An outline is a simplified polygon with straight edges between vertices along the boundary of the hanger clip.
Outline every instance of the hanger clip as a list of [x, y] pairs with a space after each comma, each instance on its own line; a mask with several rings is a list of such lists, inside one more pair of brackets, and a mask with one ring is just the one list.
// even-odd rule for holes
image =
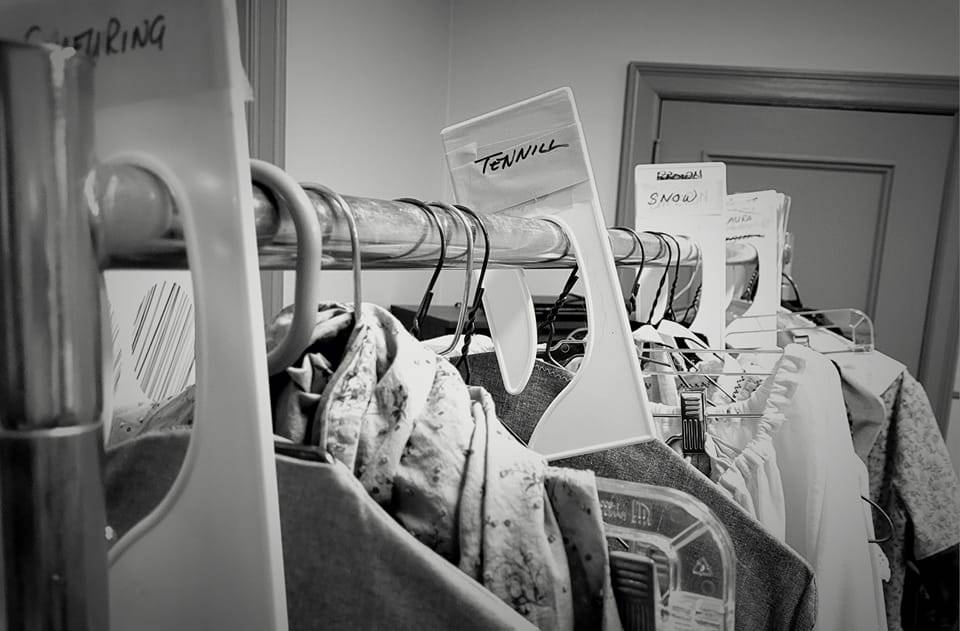
[[705, 475], [709, 476], [711, 469], [710, 460], [705, 449], [706, 421], [706, 397], [705, 390], [701, 388], [682, 388], [678, 391], [680, 402], [681, 428], [681, 451], [688, 461]]

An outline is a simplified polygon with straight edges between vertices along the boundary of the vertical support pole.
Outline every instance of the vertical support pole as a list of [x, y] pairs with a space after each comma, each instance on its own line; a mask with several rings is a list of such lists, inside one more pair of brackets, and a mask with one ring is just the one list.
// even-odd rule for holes
[[0, 541], [3, 598], [0, 628], [16, 631], [107, 629], [108, 624], [105, 513], [101, 468], [102, 456], [101, 412], [103, 406], [99, 271], [90, 213], [84, 199], [84, 182], [93, 164], [92, 69], [88, 61], [65, 49], [0, 42]]

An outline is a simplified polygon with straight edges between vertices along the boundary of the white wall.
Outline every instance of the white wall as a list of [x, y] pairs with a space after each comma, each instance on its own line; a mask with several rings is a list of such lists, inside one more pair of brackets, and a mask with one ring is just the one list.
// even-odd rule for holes
[[605, 215], [612, 225], [615, 209], [627, 64], [633, 61], [918, 74], [958, 74], [958, 3], [954, 0], [924, 0], [921, 4], [892, 0], [864, 0], [788, 2], [781, 0], [726, 0], [720, 3], [691, 0], [484, 0], [452, 0], [450, 119], [452, 123], [560, 86], [571, 86], [578, 104]]
[[[388, 199], [405, 196], [431, 200], [442, 198], [443, 174], [439, 133], [446, 120], [450, 6], [447, 0], [288, 0], [287, 13], [286, 169], [299, 180], [315, 180], [345, 194]], [[427, 279], [424, 272], [372, 272], [364, 273], [365, 300], [387, 305], [394, 303], [417, 303]], [[324, 275], [325, 295], [334, 300], [352, 300], [352, 287], [348, 272], [329, 272]], [[286, 276], [285, 298], [292, 301], [292, 272]]]
[[[444, 126], [559, 86], [572, 86], [581, 113], [602, 204], [609, 224], [614, 219], [627, 63], [637, 61], [920, 74], [958, 74], [958, 6], [956, 0], [924, 0], [921, 4], [890, 0], [807, 1], [733, 0], [706, 2], [688, 0], [338, 0], [288, 0], [287, 167], [299, 178], [316, 178], [341, 191], [369, 196], [451, 197], [440, 150], [439, 131]], [[419, 273], [366, 273], [366, 299], [384, 304], [417, 301], [426, 277]], [[562, 285], [562, 274], [534, 273], [534, 291], [548, 292]], [[457, 276], [446, 275], [438, 299], [450, 303], [459, 292]], [[348, 299], [350, 283], [343, 279], [331, 284], [332, 297]]]

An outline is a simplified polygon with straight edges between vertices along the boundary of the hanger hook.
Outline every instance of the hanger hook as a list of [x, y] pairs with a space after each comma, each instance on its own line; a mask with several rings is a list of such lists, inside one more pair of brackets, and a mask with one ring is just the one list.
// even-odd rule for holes
[[267, 187], [272, 194], [279, 198], [293, 220], [296, 232], [297, 244], [296, 279], [293, 320], [283, 339], [267, 352], [268, 371], [271, 375], [276, 374], [292, 364], [308, 345], [315, 325], [316, 310], [320, 300], [320, 284], [315, 281], [321, 267], [322, 230], [313, 205], [304, 191], [288, 173], [275, 165], [260, 160], [250, 159], [251, 178], [258, 184]]
[[888, 527], [888, 531], [884, 537], [877, 538], [867, 541], [870, 543], [884, 543], [892, 539], [895, 530], [893, 522], [890, 516], [881, 506], [871, 499], [865, 496], [861, 495], [861, 499], [867, 502], [873, 508], [881, 514]]
[[664, 273], [660, 277], [654, 299], [647, 320], [644, 324], [652, 324], [657, 304], [667, 278], [669, 274], [669, 268], [672, 262], [672, 252], [661, 232], [645, 231], [646, 234], [651, 234], [657, 238], [661, 246], [656, 257], [659, 258], [662, 254], [665, 247], [667, 251], [667, 262]]
[[474, 241], [473, 232], [465, 214], [451, 205], [444, 202], [431, 202], [429, 205], [442, 210], [455, 217], [462, 225], [465, 233], [466, 247], [466, 263], [464, 289], [456, 327], [450, 345], [438, 354], [445, 356], [451, 353], [456, 347], [462, 335], [465, 323], [470, 297], [470, 292], [474, 267]]
[[[553, 338], [556, 332], [555, 321], [559, 314], [559, 310], [563, 307], [579, 279], [579, 266], [575, 263], [572, 270], [555, 302], [548, 312], [543, 321], [537, 328], [538, 331], [546, 327], [548, 336], [546, 342], [545, 351], [546, 361], [551, 364], [558, 367], [563, 367], [552, 355]], [[558, 227], [565, 233], [563, 225], [549, 217], [542, 217], [543, 220], [552, 223]]]
[[339, 208], [347, 223], [352, 249], [352, 265], [353, 277], [355, 326], [360, 324], [362, 301], [362, 252], [357, 225], [353, 210], [343, 196], [322, 184], [308, 182], [300, 185], [305, 189], [315, 192], [329, 202], [334, 202]]
[[[634, 228], [623, 226], [617, 226], [610, 229], [625, 232], [632, 236], [640, 250], [641, 256], [641, 261], [633, 282], [627, 301], [628, 317], [634, 317], [637, 305], [636, 304], [637, 297], [640, 287], [642, 271], [644, 271], [646, 260], [646, 254], [642, 239], [638, 231]], [[635, 246], [630, 255], [636, 250]]]
[[455, 204], [454, 207], [470, 216], [477, 224], [484, 239], [484, 253], [472, 304], [469, 311], [463, 337], [463, 345], [461, 351], [461, 355], [456, 364], [457, 369], [462, 364], [464, 365], [465, 381], [469, 383], [471, 375], [468, 357], [471, 339], [475, 331], [476, 318], [481, 307], [484, 290], [484, 282], [490, 256], [490, 242], [488, 230], [479, 214], [464, 205]]
[[[674, 277], [668, 289], [667, 303], [663, 314], [657, 324], [657, 325], [665, 319], [675, 320], [675, 316], [672, 305], [675, 295], [677, 280], [679, 275], [680, 259], [680, 248], [679, 241], [672, 235], [668, 233], [656, 231], [651, 233], [658, 237], [666, 245], [667, 249], [668, 258], [664, 273], [658, 286], [657, 299], [659, 298], [660, 292], [664, 285], [670, 274], [670, 266], [674, 265]], [[676, 259], [674, 263], [673, 249], [669, 240], [672, 240], [677, 249]], [[654, 303], [654, 309], [656, 304], [656, 299]]]
[[401, 198], [394, 201], [415, 205], [425, 213], [439, 234], [440, 246], [437, 262], [419, 306], [409, 329], [411, 334], [417, 339], [421, 339], [420, 330], [424, 319], [427, 315], [434, 296], [434, 290], [446, 259], [446, 234], [433, 208], [421, 200], [413, 198]]
[[679, 241], [673, 234], [667, 233], [663, 233], [664, 238], [672, 240], [677, 249], [674, 270], [674, 275], [670, 287], [669, 294], [668, 307], [665, 312], [665, 316], [669, 316], [671, 320], [676, 321], [676, 315], [674, 309], [674, 304], [676, 297], [676, 289], [679, 277], [681, 258], [681, 249]]

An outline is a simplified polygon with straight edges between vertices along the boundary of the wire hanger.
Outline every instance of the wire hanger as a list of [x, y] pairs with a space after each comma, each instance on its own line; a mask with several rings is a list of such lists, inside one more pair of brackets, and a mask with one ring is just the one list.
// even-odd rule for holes
[[268, 371], [270, 375], [277, 374], [295, 362], [297, 358], [309, 344], [314, 328], [317, 307], [321, 297], [321, 283], [317, 281], [321, 270], [322, 255], [322, 232], [315, 208], [304, 191], [290, 175], [275, 165], [260, 160], [250, 159], [251, 177], [259, 184], [268, 188], [287, 210], [293, 220], [296, 232], [297, 246], [295, 298], [293, 319], [283, 339], [267, 352]]
[[[659, 326], [664, 320], [675, 321], [675, 315], [673, 311], [673, 303], [676, 293], [676, 287], [679, 276], [681, 251], [679, 241], [672, 235], [668, 233], [656, 231], [647, 231], [662, 241], [667, 250], [667, 262], [664, 273], [658, 286], [657, 296], [654, 301], [651, 312], [650, 319], [652, 321], [654, 311], [661, 291], [670, 275], [670, 268], [673, 263], [674, 267], [674, 274], [669, 286], [667, 301], [663, 313], [655, 326]], [[670, 242], [671, 239], [677, 250], [674, 264], [673, 248]]]
[[462, 335], [464, 327], [469, 304], [470, 292], [474, 267], [474, 241], [473, 232], [464, 213], [457, 208], [444, 202], [431, 202], [429, 205], [442, 210], [453, 216], [460, 222], [464, 229], [466, 244], [466, 263], [464, 289], [456, 327], [453, 337], [448, 347], [438, 354], [444, 356], [450, 354], [456, 347]]
[[417, 206], [426, 214], [438, 231], [440, 243], [440, 248], [436, 265], [409, 329], [411, 334], [417, 339], [421, 339], [420, 330], [424, 319], [427, 315], [434, 296], [434, 289], [438, 280], [446, 259], [446, 234], [433, 208], [423, 201], [412, 198], [401, 198], [394, 201], [407, 203]]
[[333, 201], [340, 209], [347, 223], [351, 241], [352, 253], [352, 262], [354, 305], [354, 327], [359, 326], [361, 318], [362, 298], [362, 252], [360, 244], [358, 229], [352, 208], [340, 194], [323, 185], [311, 182], [300, 185], [305, 189], [313, 191], [328, 201]]
[[578, 274], [579, 270], [578, 266], [574, 266], [569, 276], [557, 298], [545, 317], [543, 322], [538, 328], [538, 330], [547, 329], [547, 338], [545, 348], [545, 355], [547, 363], [557, 367], [564, 367], [553, 355], [553, 339], [556, 332], [555, 322], [560, 310], [569, 298], [569, 296], [579, 279]]
[[646, 252], [641, 238], [638, 232], [634, 228], [617, 226], [610, 229], [625, 232], [633, 237], [635, 241], [635, 246], [628, 255], [628, 258], [633, 255], [638, 246], [641, 253], [641, 261], [634, 278], [626, 303], [628, 313], [628, 317], [632, 318], [635, 314], [637, 305], [636, 304], [641, 282], [641, 277], [645, 267], [646, 259]]
[[662, 254], [663, 248], [667, 248], [667, 263], [658, 283], [656, 292], [648, 316], [644, 324], [649, 324], [654, 326], [653, 319], [656, 312], [656, 307], [669, 274], [669, 269], [672, 262], [672, 252], [662, 234], [657, 232], [646, 231], [645, 234], [651, 234], [657, 238], [662, 247], [658, 253], [658, 257]]
[[475, 324], [478, 313], [482, 306], [482, 301], [484, 293], [484, 283], [490, 256], [490, 242], [488, 230], [479, 215], [471, 209], [463, 205], [455, 204], [455, 208], [465, 213], [475, 221], [484, 237], [484, 253], [472, 304], [469, 311], [463, 337], [463, 344], [460, 357], [454, 365], [459, 369], [463, 364], [465, 381], [469, 383], [471, 376], [469, 361], [468, 357], [471, 339], [475, 331]]

